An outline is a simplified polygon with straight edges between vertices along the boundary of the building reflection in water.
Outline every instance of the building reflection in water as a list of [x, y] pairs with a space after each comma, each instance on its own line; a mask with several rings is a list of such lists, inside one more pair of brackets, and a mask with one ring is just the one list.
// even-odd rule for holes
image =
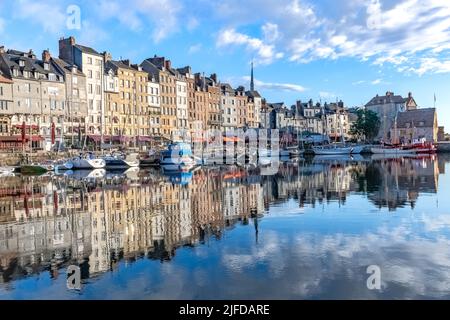
[[66, 177], [15, 177], [1, 178], [0, 201], [0, 282], [8, 283], [25, 276], [48, 271], [53, 278], [58, 277], [61, 269], [70, 264], [77, 264], [82, 268], [82, 278], [90, 278], [116, 268], [121, 260], [130, 261], [145, 257], [162, 261], [170, 260], [180, 246], [194, 246], [208, 241], [212, 237], [219, 240], [225, 230], [239, 224], [248, 224], [253, 221], [257, 242], [258, 230], [258, 220], [271, 206], [293, 199], [302, 207], [334, 202], [344, 206], [350, 193], [364, 194], [377, 207], [391, 210], [408, 205], [413, 207], [421, 193], [437, 193], [439, 173], [443, 173], [444, 165], [434, 156], [412, 158], [347, 160], [315, 159], [281, 166], [277, 174], [270, 176], [260, 176], [258, 169], [246, 170], [238, 167], [201, 169], [195, 172], [168, 176], [155, 172], [142, 171], [132, 179], [124, 175], [109, 175], [105, 178], [85, 180]]

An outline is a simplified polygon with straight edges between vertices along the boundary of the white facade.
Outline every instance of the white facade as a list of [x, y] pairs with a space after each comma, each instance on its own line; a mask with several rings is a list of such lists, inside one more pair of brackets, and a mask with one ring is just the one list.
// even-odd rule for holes
[[158, 82], [153, 79], [149, 79], [148, 83], [147, 81], [148, 104], [150, 108], [151, 115], [150, 116], [150, 129], [152, 134], [160, 134], [160, 125], [161, 105], [160, 86]]
[[226, 93], [221, 95], [221, 107], [223, 118], [223, 127], [225, 131], [225, 132], [232, 131], [238, 126], [238, 122], [237, 105], [236, 97], [234, 95], [230, 95], [227, 91]]
[[103, 80], [104, 72], [104, 61], [102, 56], [82, 52], [82, 63], [81, 67], [82, 71], [86, 76], [86, 84], [88, 109], [87, 128], [88, 134], [93, 134], [98, 135], [105, 131], [104, 122], [104, 79]]
[[180, 136], [184, 136], [186, 132], [187, 132], [189, 128], [188, 121], [188, 104], [187, 99], [188, 95], [187, 90], [187, 82], [182, 80], [176, 80], [176, 95], [177, 117], [177, 123], [179, 134]]

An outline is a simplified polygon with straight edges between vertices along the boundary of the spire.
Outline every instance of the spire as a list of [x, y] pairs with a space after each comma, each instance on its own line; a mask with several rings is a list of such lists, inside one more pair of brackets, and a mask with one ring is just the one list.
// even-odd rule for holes
[[251, 75], [250, 90], [253, 91], [254, 91], [254, 73], [253, 66], [253, 62], [252, 60], [251, 67]]

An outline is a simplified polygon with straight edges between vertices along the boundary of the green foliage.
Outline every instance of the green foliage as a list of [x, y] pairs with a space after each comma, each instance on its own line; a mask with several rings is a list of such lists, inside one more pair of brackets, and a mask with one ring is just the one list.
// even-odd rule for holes
[[369, 110], [361, 109], [356, 112], [358, 118], [353, 124], [350, 130], [350, 134], [354, 136], [359, 139], [372, 141], [377, 135], [379, 131], [381, 123], [380, 119], [376, 113]]

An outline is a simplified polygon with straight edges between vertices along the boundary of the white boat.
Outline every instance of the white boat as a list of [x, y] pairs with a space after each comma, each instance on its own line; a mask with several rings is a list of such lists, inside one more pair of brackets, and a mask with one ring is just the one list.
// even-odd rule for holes
[[354, 154], [361, 154], [363, 151], [365, 147], [364, 145], [356, 145], [351, 147], [353, 148], [353, 149], [351, 153]]
[[342, 146], [334, 145], [330, 145], [332, 146], [327, 146], [313, 147], [313, 150], [316, 155], [330, 155], [347, 154], [351, 154], [353, 150], [353, 147]]
[[303, 154], [303, 150], [301, 150], [296, 146], [292, 146], [294, 147], [287, 147], [281, 150], [280, 152], [280, 156], [283, 157], [297, 157]]
[[72, 158], [70, 162], [72, 163], [73, 167], [73, 169], [100, 169], [105, 168], [106, 164], [105, 160], [98, 158], [91, 154], [87, 154], [85, 155], [81, 155], [77, 157]]
[[413, 149], [404, 149], [396, 147], [392, 148], [393, 147], [375, 147], [370, 149], [373, 154], [391, 154], [395, 155], [406, 154], [413, 154], [417, 152]]
[[138, 155], [136, 154], [132, 154], [126, 155], [118, 153], [113, 154], [103, 157], [103, 159], [105, 161], [105, 165], [106, 169], [126, 169], [132, 167], [137, 167], [139, 166], [139, 162]]
[[56, 172], [63, 171], [72, 170], [73, 168], [73, 164], [71, 161], [61, 160], [60, 161], [56, 161], [54, 164], [54, 167]]
[[8, 177], [15, 176], [14, 172], [15, 170], [15, 168], [13, 167], [0, 167], [0, 177]]
[[191, 146], [186, 143], [174, 143], [169, 145], [167, 150], [163, 151], [161, 157], [160, 164], [164, 171], [177, 172], [189, 171], [196, 167], [197, 163], [193, 156]]
[[96, 169], [92, 170], [78, 170], [73, 173], [72, 177], [79, 180], [99, 179], [104, 178], [106, 174], [106, 170], [104, 169]]

